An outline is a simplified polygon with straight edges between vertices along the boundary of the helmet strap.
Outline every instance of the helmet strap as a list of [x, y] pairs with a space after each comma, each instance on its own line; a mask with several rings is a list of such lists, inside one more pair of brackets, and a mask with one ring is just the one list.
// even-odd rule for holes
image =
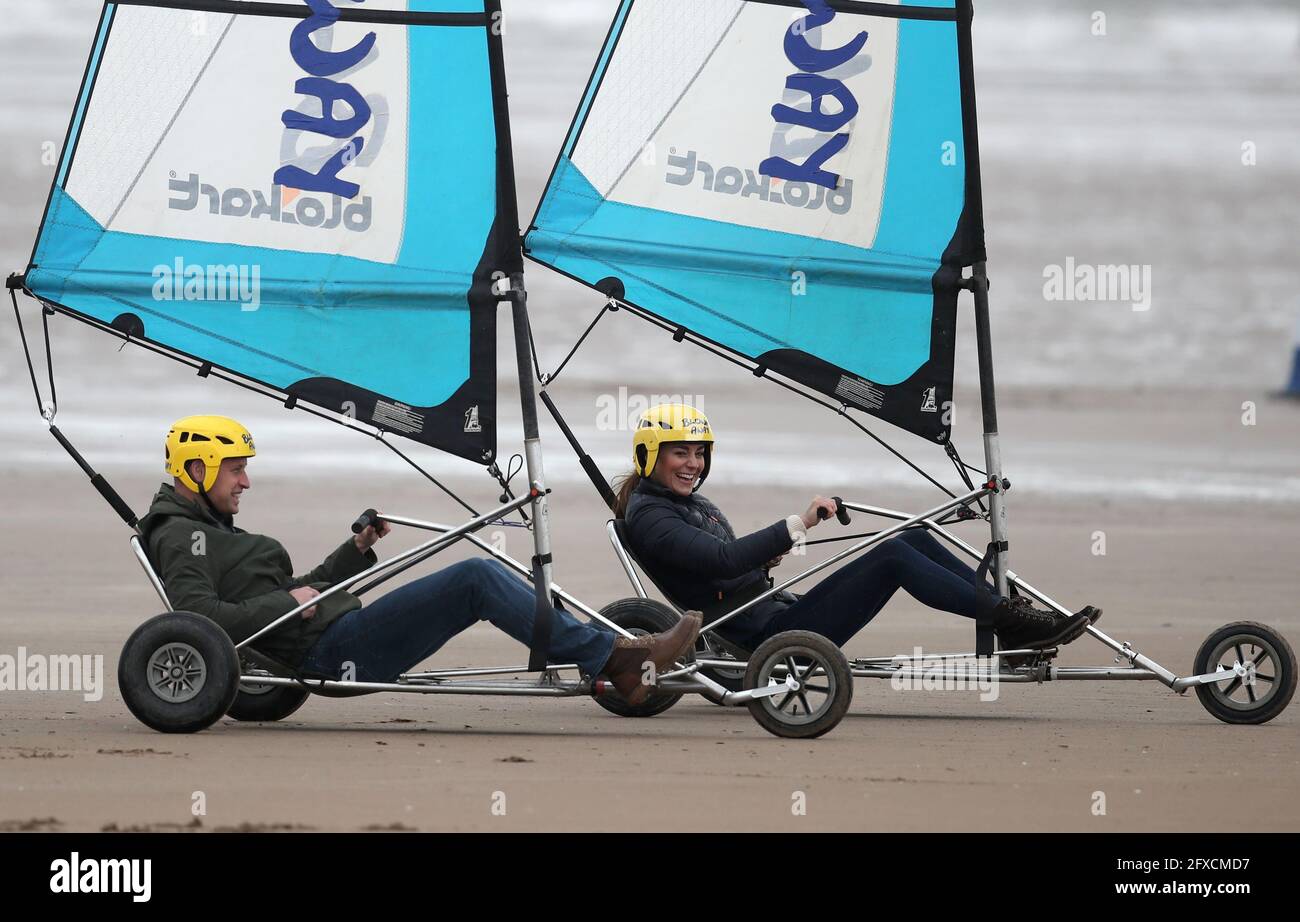
[[233, 517], [219, 511], [212, 502], [203, 483], [197, 483], [198, 489], [198, 494], [213, 516], [218, 522], [228, 527], [233, 527]]
[[200, 480], [195, 480], [187, 469], [186, 473], [195, 484], [197, 494], [217, 521], [229, 527], [233, 526], [233, 517], [221, 513], [215, 506], [209, 496], [204, 482]]

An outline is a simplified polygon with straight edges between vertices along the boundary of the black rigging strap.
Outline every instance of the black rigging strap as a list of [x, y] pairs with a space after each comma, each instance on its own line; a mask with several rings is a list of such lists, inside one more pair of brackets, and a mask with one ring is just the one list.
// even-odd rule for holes
[[616, 301], [610, 299], [600, 310], [574, 344], [565, 357], [559, 364], [555, 371], [551, 373], [543, 373], [540, 368], [540, 363], [530, 324], [528, 333], [534, 371], [538, 381], [543, 387], [551, 383], [558, 377], [570, 360], [584, 343], [596, 326], [606, 313], [614, 312], [619, 309]]
[[42, 307], [42, 321], [45, 344], [47, 372], [51, 394], [51, 402], [48, 408], [44, 402], [35, 371], [31, 353], [17, 301], [14, 277], [10, 276], [9, 288], [25, 357], [39, 412], [46, 421], [51, 434], [89, 478], [92, 485], [109, 504], [128, 527], [137, 529], [139, 519], [131, 508], [102, 475], [96, 472], [54, 423], [57, 412], [57, 401], [48, 318], [54, 311], [47, 307]]
[[994, 615], [997, 604], [995, 594], [989, 590], [986, 580], [991, 565], [995, 563], [998, 554], [1006, 549], [1006, 542], [1002, 542], [1001, 546], [995, 542], [990, 542], [976, 570], [974, 581], [976, 600], [976, 656], [992, 656], [995, 648]]
[[533, 582], [535, 589], [535, 616], [531, 641], [528, 667], [529, 671], [544, 671], [548, 664], [547, 654], [550, 648], [554, 616], [554, 611], [550, 603], [551, 594], [550, 587], [544, 584], [544, 565], [552, 561], [549, 553], [545, 558], [537, 556], [532, 557]]

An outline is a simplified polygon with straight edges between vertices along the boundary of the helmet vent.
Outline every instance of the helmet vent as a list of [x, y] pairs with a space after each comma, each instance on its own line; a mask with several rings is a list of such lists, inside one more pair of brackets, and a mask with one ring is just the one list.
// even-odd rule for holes
[[189, 440], [190, 434], [189, 432], [182, 432], [179, 438], [179, 443], [183, 444]]
[[[197, 442], [201, 441], [203, 442], [212, 441], [208, 436], [197, 433], [193, 433], [190, 437], [190, 441]], [[183, 437], [181, 441], [184, 441]]]
[[217, 440], [223, 444], [229, 445], [233, 445], [235, 443], [231, 439], [218, 435]]

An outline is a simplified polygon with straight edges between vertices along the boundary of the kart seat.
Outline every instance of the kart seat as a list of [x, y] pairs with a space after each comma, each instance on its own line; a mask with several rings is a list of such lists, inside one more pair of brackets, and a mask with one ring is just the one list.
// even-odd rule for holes
[[[680, 612], [688, 611], [688, 607], [675, 598], [655, 578], [652, 572], [636, 554], [628, 540], [625, 520], [618, 518], [610, 520], [615, 537], [622, 549], [644, 577]], [[706, 642], [712, 647], [723, 651], [742, 660], [748, 659], [752, 651], [729, 641], [718, 633], [708, 630], [707, 623], [701, 635], [707, 634]], [[718, 616], [726, 612], [717, 612]]]

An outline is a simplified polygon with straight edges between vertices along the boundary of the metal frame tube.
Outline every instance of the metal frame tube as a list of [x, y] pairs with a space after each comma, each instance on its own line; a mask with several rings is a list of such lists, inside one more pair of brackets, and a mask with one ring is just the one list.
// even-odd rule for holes
[[[1132, 649], [1128, 642], [1118, 642], [1094, 626], [1089, 625], [1085, 631], [1136, 666], [1152, 672], [1166, 685], [1177, 689], [1178, 676], [1148, 657]], [[1008, 568], [1005, 575], [1008, 583], [1064, 616], [1074, 614], [1065, 607], [1023, 580]], [[973, 559], [978, 560], [983, 557], [976, 549], [932, 520], [933, 516], [927, 515], [920, 519], [920, 524], [939, 535]], [[907, 513], [845, 501], [844, 505], [850, 509], [887, 518], [903, 518]]]
[[536, 392], [528, 343], [530, 338], [529, 321], [527, 309], [527, 292], [522, 271], [510, 275], [510, 292], [524, 433], [524, 453], [529, 482], [533, 489], [532, 519], [535, 554], [541, 563], [541, 576], [543, 585], [549, 587], [552, 581], [551, 547], [549, 529], [549, 518], [537, 408]]
[[135, 555], [151, 584], [168, 612], [174, 610], [167, 596], [163, 585], [144, 551], [140, 535], [137, 533], [132, 535], [130, 541]]
[[909, 518], [898, 524], [886, 529], [819, 563], [774, 587], [709, 624], [707, 629], [712, 631], [761, 602], [816, 573], [838, 562], [890, 537], [906, 528], [987, 495], [991, 492], [986, 486], [950, 500], [925, 513]]
[[[438, 670], [416, 673], [405, 673], [398, 677], [402, 680], [435, 680], [447, 678], [459, 677], [493, 675], [507, 675], [520, 674], [530, 672], [525, 664], [520, 666], [492, 667], [478, 669], [472, 667], [456, 669]], [[562, 671], [579, 670], [577, 664], [564, 664], [546, 667], [545, 673], [554, 673]]]
[[[552, 582], [550, 587], [553, 594], [588, 617], [597, 621], [624, 636], [633, 636], [628, 632], [562, 588], [558, 583]], [[472, 533], [464, 537], [476, 546], [485, 551], [530, 582], [535, 578], [531, 569]], [[440, 532], [450, 531], [451, 527], [444, 524], [378, 513], [379, 518], [390, 523], [425, 530]]]
[[630, 581], [637, 596], [642, 599], [647, 599], [648, 596], [634, 565], [618, 537], [614, 523], [611, 519], [607, 524], [606, 528], [607, 534], [616, 554]]
[[365, 579], [370, 578], [413, 559], [420, 555], [431, 556], [454, 543], [470, 531], [480, 528], [497, 518], [534, 501], [534, 497], [530, 494], [475, 518], [440, 537], [401, 553], [391, 559], [336, 584], [308, 602], [302, 604], [281, 616], [235, 646], [237, 650], [251, 644], [321, 600], [346, 589]]
[[1007, 571], [1010, 563], [1009, 553], [1000, 549], [1008, 539], [1007, 514], [1003, 484], [994, 382], [987, 271], [985, 261], [973, 264], [969, 290], [974, 294], [977, 350], [987, 477], [999, 487], [991, 496], [989, 522], [992, 542], [999, 546], [992, 560], [996, 589], [1000, 595], [1008, 595]]
[[390, 683], [355, 682], [290, 678], [274, 676], [241, 676], [241, 680], [264, 685], [305, 688], [310, 691], [325, 690], [343, 690], [429, 694], [457, 694], [526, 697], [576, 697], [590, 695], [591, 684], [583, 681], [546, 684], [445, 682], [422, 684], [396, 682]]

